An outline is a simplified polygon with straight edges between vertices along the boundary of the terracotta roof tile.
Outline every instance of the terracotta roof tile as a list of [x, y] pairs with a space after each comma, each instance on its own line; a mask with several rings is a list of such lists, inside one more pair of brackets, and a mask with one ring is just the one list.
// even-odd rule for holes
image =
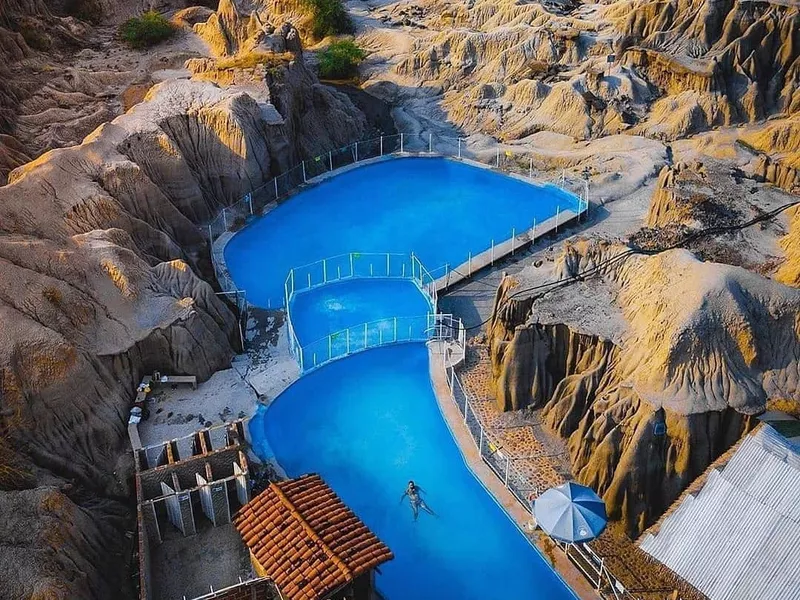
[[243, 540], [267, 574], [277, 585], [287, 600], [315, 600], [328, 595], [365, 572], [393, 558], [391, 551], [371, 532], [318, 475], [312, 474], [295, 479], [270, 484], [269, 488], [254, 498], [236, 514], [234, 523]]

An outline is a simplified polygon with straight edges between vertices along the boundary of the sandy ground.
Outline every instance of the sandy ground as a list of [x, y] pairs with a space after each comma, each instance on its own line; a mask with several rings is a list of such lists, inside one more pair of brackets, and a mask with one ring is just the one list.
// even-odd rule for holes
[[[238, 533], [232, 524], [214, 527], [209, 522], [195, 536], [185, 537], [175, 529], [165, 527], [163, 532], [165, 539], [161, 545], [155, 546], [151, 556], [151, 572], [153, 588], [153, 600], [178, 600], [182, 598], [193, 598], [210, 592], [212, 587], [217, 590], [254, 577], [247, 549], [242, 542]], [[206, 523], [201, 518], [198, 523]]]

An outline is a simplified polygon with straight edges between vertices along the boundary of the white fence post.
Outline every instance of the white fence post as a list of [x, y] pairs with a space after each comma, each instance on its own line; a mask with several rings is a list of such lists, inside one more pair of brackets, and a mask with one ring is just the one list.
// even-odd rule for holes
[[223, 218], [224, 230], [227, 231], [228, 229], [226, 213], [226, 208], [223, 208], [222, 213]]
[[305, 162], [303, 159], [302, 163], [302, 167], [303, 177], [304, 183], [308, 183], [307, 182]]
[[460, 159], [462, 158], [461, 149], [461, 139], [459, 136], [458, 141], [458, 158]]
[[332, 158], [332, 151], [329, 151], [329, 163], [330, 171], [333, 171]]
[[346, 354], [349, 355], [350, 353], [350, 338], [349, 329], [350, 328], [346, 329]]
[[393, 322], [394, 320], [394, 339], [393, 337], [394, 342], [397, 342], [397, 317], [394, 317]]
[[432, 135], [433, 134], [429, 133], [429, 153], [432, 153]]
[[471, 251], [468, 255], [468, 277], [471, 277], [471, 262], [472, 260]]
[[531, 157], [530, 156], [529, 163], [529, 179], [532, 179], [533, 158]]
[[400, 135], [400, 152], [403, 153], [404, 151], [404, 135], [402, 132]]
[[506, 457], [506, 461], [507, 461], [504, 480], [504, 485], [507, 489], [508, 487], [508, 478], [510, 463], [510, 458]]
[[494, 259], [494, 241], [492, 238], [491, 243], [491, 264], [493, 267]]
[[275, 199], [277, 202], [278, 196], [278, 189], [277, 178], [276, 176], [273, 180], [274, 184]]
[[209, 231], [209, 239], [213, 244], [213, 239], [212, 226], [210, 223], [208, 227]]
[[327, 283], [327, 259], [323, 259], [323, 283]]
[[496, 167], [499, 168], [500, 149], [499, 146], [496, 149]]
[[248, 201], [249, 205], [250, 213], [252, 216], [254, 214], [252, 202], [252, 193], [248, 194]]
[[380, 139], [380, 156], [383, 156], [383, 136], [381, 136]]
[[356, 142], [355, 145], [355, 162], [358, 162], [358, 142]]
[[391, 276], [390, 275], [390, 255], [388, 252], [386, 255], [386, 267], [387, 277]]
[[354, 262], [353, 253], [349, 253], [350, 271], [350, 276], [354, 278]]

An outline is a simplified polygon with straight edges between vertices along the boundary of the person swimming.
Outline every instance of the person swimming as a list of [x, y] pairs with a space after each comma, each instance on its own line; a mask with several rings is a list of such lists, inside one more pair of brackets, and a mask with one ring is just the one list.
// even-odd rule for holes
[[423, 489], [415, 484], [413, 480], [410, 480], [406, 489], [401, 497], [401, 504], [407, 495], [408, 496], [414, 517], [415, 522], [418, 518], [420, 509], [424, 510], [433, 516], [435, 514], [427, 505], [421, 495], [424, 491]]

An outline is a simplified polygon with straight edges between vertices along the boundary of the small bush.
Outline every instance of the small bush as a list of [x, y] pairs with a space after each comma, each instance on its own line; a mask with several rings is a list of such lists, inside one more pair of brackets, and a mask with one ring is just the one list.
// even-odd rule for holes
[[332, 35], [336, 35], [353, 33], [354, 29], [350, 18], [343, 5], [341, 0], [304, 0], [305, 5], [312, 11], [312, 32], [314, 36], [319, 39]]
[[128, 20], [120, 26], [120, 37], [133, 48], [144, 48], [152, 46], [170, 38], [175, 32], [175, 28], [173, 24], [157, 11], [152, 10], [142, 14], [140, 17], [135, 17]]
[[330, 46], [319, 54], [319, 73], [322, 78], [331, 79], [344, 79], [356, 76], [358, 64], [362, 61], [365, 56], [364, 51], [360, 48], [351, 40], [341, 40], [332, 43]]
[[63, 299], [61, 291], [57, 287], [49, 286], [43, 289], [42, 294], [49, 302], [56, 306], [60, 305]]

